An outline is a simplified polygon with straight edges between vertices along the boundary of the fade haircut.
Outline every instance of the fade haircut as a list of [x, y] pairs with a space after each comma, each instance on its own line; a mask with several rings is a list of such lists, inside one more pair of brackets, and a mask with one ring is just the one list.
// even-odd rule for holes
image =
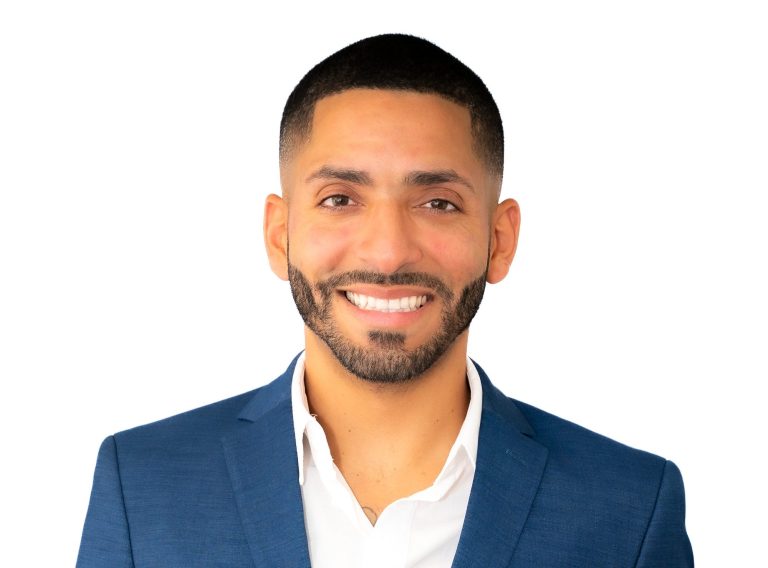
[[399, 34], [386, 34], [363, 39], [336, 52], [315, 66], [301, 79], [288, 98], [283, 113], [280, 128], [280, 163], [284, 164], [293, 150], [310, 138], [315, 105], [320, 99], [352, 89], [379, 89], [409, 91], [440, 96], [466, 108], [470, 112], [474, 151], [485, 164], [489, 172], [501, 180], [503, 171], [504, 153], [503, 127], [499, 111], [491, 94], [480, 78], [468, 67], [452, 55], [428, 41], [417, 37]]

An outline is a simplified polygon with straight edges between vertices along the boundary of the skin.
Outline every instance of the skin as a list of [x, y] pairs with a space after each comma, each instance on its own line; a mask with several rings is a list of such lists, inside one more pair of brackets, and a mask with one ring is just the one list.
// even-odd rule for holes
[[[316, 106], [309, 140], [301, 145], [281, 167], [282, 196], [268, 195], [265, 208], [264, 233], [271, 268], [281, 279], [288, 280], [289, 241], [291, 262], [312, 284], [347, 271], [364, 270], [387, 274], [418, 271], [435, 276], [458, 297], [464, 287], [486, 272], [487, 283], [497, 283], [506, 276], [515, 253], [520, 220], [518, 204], [511, 198], [498, 203], [499, 182], [473, 151], [469, 112], [463, 107], [435, 95], [398, 91], [353, 89], [321, 99]], [[306, 358], [305, 382], [310, 409], [325, 430], [334, 460], [372, 523], [388, 504], [430, 486], [438, 475], [463, 422], [469, 399], [466, 372], [467, 329], [426, 372], [402, 384], [381, 384], [364, 381], [347, 371], [321, 339], [305, 326]], [[442, 296], [422, 286], [354, 284], [343, 285], [333, 296], [331, 316], [345, 339], [369, 350], [382, 349], [367, 336], [370, 330], [393, 331], [404, 335], [404, 348], [411, 351], [435, 335], [441, 324]], [[346, 299], [347, 291], [383, 298], [428, 294], [430, 300], [416, 312], [388, 313], [362, 311]], [[415, 171], [439, 175], [417, 175]]]

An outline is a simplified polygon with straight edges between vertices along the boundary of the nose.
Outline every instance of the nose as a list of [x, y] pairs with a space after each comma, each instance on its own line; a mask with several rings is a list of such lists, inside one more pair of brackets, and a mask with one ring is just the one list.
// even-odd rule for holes
[[419, 244], [419, 236], [416, 225], [411, 218], [407, 206], [396, 203], [385, 203], [370, 208], [364, 216], [358, 232], [357, 247], [358, 258], [362, 262], [366, 269], [387, 274], [408, 270], [416, 263], [422, 259], [423, 252]]

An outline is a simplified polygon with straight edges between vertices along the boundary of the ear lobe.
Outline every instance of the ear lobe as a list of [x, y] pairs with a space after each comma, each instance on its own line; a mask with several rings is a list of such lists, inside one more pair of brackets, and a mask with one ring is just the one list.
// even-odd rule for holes
[[264, 213], [264, 221], [263, 225], [265, 244], [271, 269], [281, 280], [288, 280], [287, 231], [287, 223], [288, 217], [287, 204], [283, 198], [271, 193], [266, 199]]
[[493, 218], [490, 256], [487, 277], [489, 283], [494, 284], [506, 277], [515, 254], [518, 240], [520, 221], [520, 211], [517, 202], [512, 199], [507, 199], [497, 205]]

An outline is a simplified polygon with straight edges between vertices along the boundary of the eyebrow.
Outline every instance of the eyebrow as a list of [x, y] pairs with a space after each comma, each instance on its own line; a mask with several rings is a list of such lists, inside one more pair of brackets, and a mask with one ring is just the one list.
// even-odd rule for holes
[[[414, 171], [407, 174], [403, 180], [405, 185], [423, 186], [436, 185], [447, 183], [457, 183], [463, 185], [473, 192], [475, 188], [468, 180], [450, 168], [443, 170], [434, 170]], [[319, 179], [324, 180], [335, 180], [344, 181], [358, 185], [369, 186], [374, 185], [371, 176], [365, 171], [346, 168], [341, 168], [325, 165], [309, 175], [305, 181], [308, 182]]]
[[336, 168], [332, 166], [323, 166], [307, 177], [306, 182], [318, 179], [345, 181], [359, 185], [373, 185], [372, 179], [368, 173], [360, 170], [341, 168]]
[[415, 171], [410, 173], [405, 177], [404, 181], [406, 185], [415, 185], [420, 186], [437, 185], [447, 183], [457, 183], [463, 185], [474, 192], [475, 190], [472, 184], [465, 178], [461, 176], [453, 170], [449, 169], [445, 170]]

